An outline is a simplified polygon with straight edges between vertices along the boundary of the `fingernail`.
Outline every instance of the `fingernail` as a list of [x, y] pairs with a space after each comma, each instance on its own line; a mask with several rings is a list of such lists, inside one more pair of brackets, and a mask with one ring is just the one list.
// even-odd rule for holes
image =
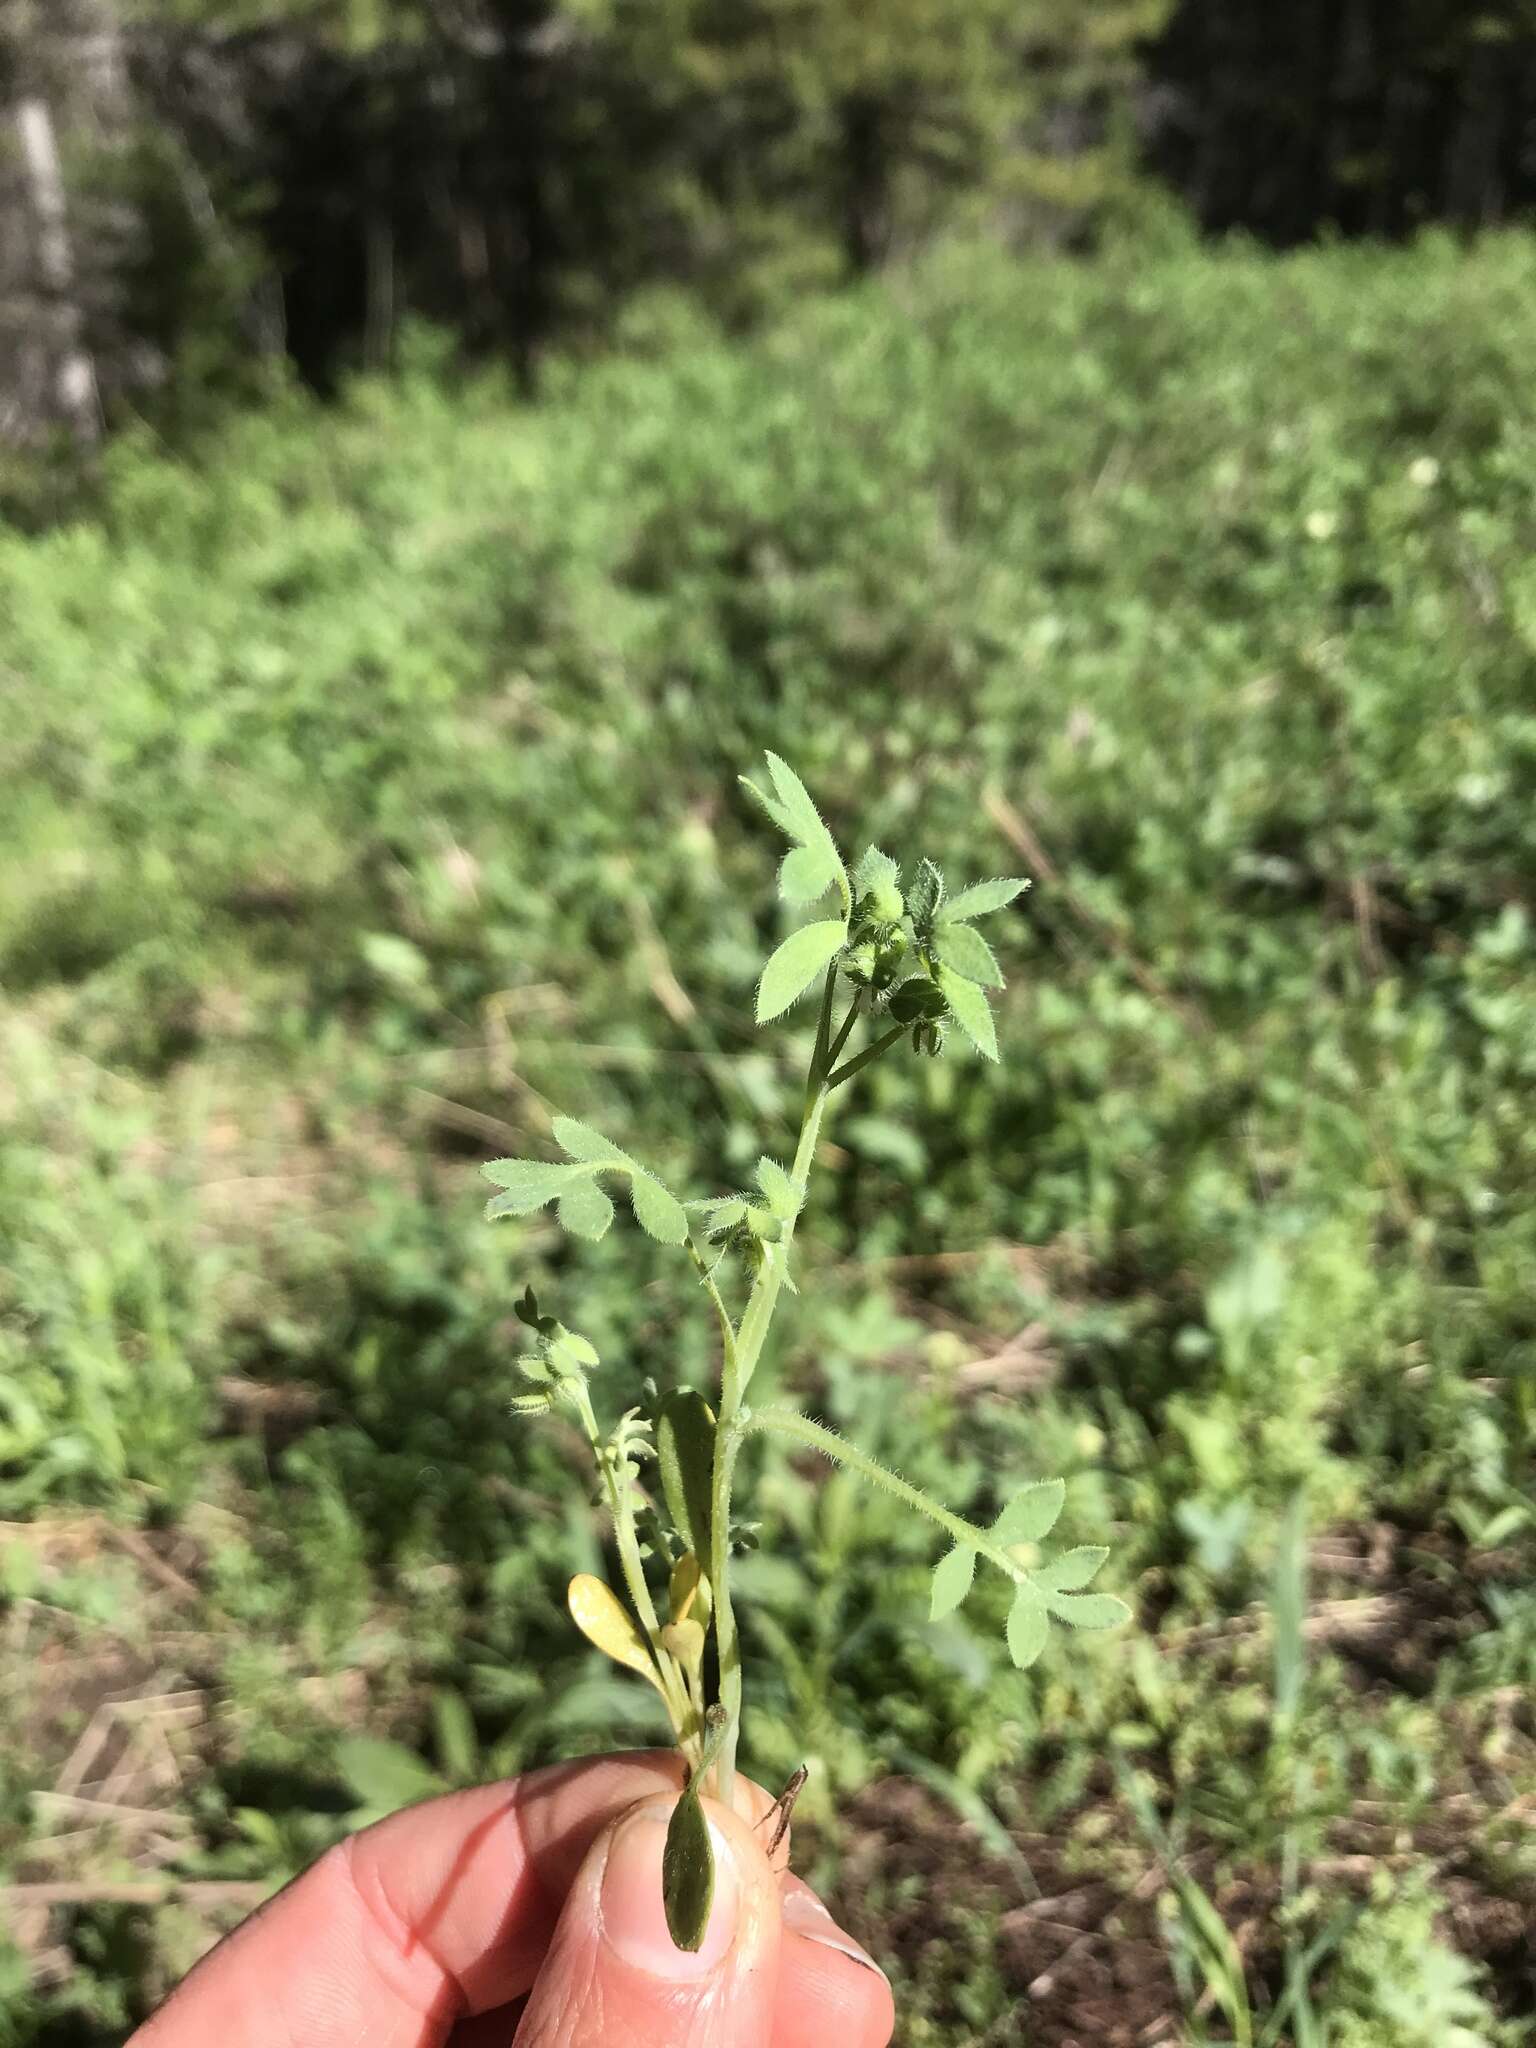
[[822, 1903], [809, 1891], [794, 1889], [785, 1892], [782, 1901], [782, 1917], [784, 1925], [797, 1935], [838, 1952], [881, 1976], [885, 1974], [871, 1956], [839, 1926]]
[[609, 1943], [626, 1962], [654, 1976], [672, 1980], [696, 1978], [708, 1974], [719, 1964], [735, 1940], [739, 1911], [739, 1890], [731, 1849], [715, 1826], [710, 1827], [715, 1863], [715, 1887], [711, 1913], [702, 1945], [694, 1952], [677, 1949], [667, 1926], [662, 1892], [662, 1860], [669, 1819], [668, 1811], [650, 1806], [623, 1820], [610, 1847], [602, 1881], [601, 1906], [604, 1932]]

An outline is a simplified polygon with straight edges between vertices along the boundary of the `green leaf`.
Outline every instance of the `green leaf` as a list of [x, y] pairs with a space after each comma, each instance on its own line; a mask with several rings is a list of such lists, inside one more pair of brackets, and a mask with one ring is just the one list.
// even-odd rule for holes
[[756, 1169], [756, 1178], [772, 1215], [782, 1222], [791, 1221], [797, 1216], [802, 1205], [805, 1191], [802, 1185], [791, 1178], [781, 1165], [766, 1156], [759, 1159]]
[[573, 1235], [593, 1241], [601, 1240], [614, 1221], [614, 1207], [609, 1198], [592, 1178], [576, 1184], [560, 1197], [557, 1209], [558, 1220], [563, 1228]]
[[696, 1771], [670, 1817], [662, 1864], [664, 1910], [670, 1935], [677, 1949], [695, 1953], [702, 1945], [711, 1912], [715, 1883], [714, 1857], [710, 1832], [698, 1798], [702, 1770]]
[[530, 1191], [537, 1186], [548, 1186], [549, 1192], [540, 1198], [547, 1201], [576, 1171], [568, 1162], [551, 1162], [505, 1158], [482, 1163], [481, 1174], [495, 1185], [511, 1192]]
[[577, 1573], [567, 1587], [567, 1606], [573, 1620], [584, 1637], [613, 1661], [637, 1673], [661, 1690], [661, 1681], [649, 1649], [632, 1617], [606, 1583], [591, 1573]]
[[503, 1193], [490, 1199], [485, 1212], [488, 1218], [528, 1214], [563, 1194], [576, 1182], [586, 1177], [590, 1169], [573, 1164], [512, 1160], [491, 1161], [481, 1169], [486, 1177], [504, 1189]]
[[1015, 1597], [1007, 1619], [1006, 1636], [1011, 1659], [1017, 1668], [1026, 1669], [1036, 1661], [1045, 1645], [1048, 1632], [1047, 1612], [1038, 1595], [1027, 1587], [1021, 1587]]
[[472, 1714], [462, 1694], [449, 1689], [439, 1689], [434, 1693], [432, 1704], [436, 1748], [443, 1770], [455, 1778], [468, 1781], [475, 1771], [479, 1754], [479, 1741]]
[[383, 1815], [443, 1791], [443, 1780], [415, 1752], [387, 1739], [360, 1735], [344, 1738], [337, 1746], [337, 1759], [345, 1782], [364, 1806]]
[[983, 1056], [995, 1062], [999, 1059], [994, 1023], [986, 996], [974, 982], [963, 977], [951, 967], [940, 964], [937, 974], [938, 984], [947, 1002], [950, 1014]]
[[802, 846], [794, 847], [785, 857], [779, 869], [779, 892], [786, 900], [797, 903], [810, 901], [823, 894], [838, 878], [840, 866], [834, 847]]
[[553, 1119], [553, 1134], [557, 1142], [572, 1160], [589, 1164], [633, 1165], [629, 1155], [598, 1132], [569, 1117], [560, 1116]]
[[794, 835], [806, 846], [815, 846], [825, 841], [836, 852], [830, 834], [803, 782], [782, 758], [768, 750], [766, 758], [779, 802], [792, 824]]
[[972, 982], [999, 989], [1004, 986], [1004, 979], [993, 952], [984, 939], [968, 924], [952, 922], [947, 916], [937, 927], [934, 936], [934, 947], [941, 961]]
[[949, 922], [974, 918], [1004, 908], [1032, 885], [1026, 877], [983, 881], [969, 886], [950, 898], [945, 907], [945, 915]]
[[630, 1193], [634, 1214], [648, 1234], [666, 1244], [683, 1244], [688, 1233], [687, 1217], [682, 1205], [650, 1174], [637, 1170], [632, 1175]]
[[1049, 1601], [1050, 1611], [1062, 1622], [1074, 1627], [1087, 1630], [1100, 1630], [1120, 1626], [1130, 1619], [1131, 1611], [1126, 1603], [1112, 1595], [1100, 1594], [1053, 1596]]
[[756, 802], [785, 835], [793, 839], [798, 836], [791, 816], [781, 805], [748, 776], [742, 775], [737, 779]]
[[967, 1546], [956, 1545], [933, 1570], [931, 1586], [930, 1620], [941, 1620], [959, 1608], [971, 1590], [977, 1561], [977, 1551]]
[[772, 1020], [789, 1008], [803, 993], [841, 949], [846, 940], [846, 927], [842, 920], [824, 920], [805, 925], [785, 939], [769, 959], [760, 982], [757, 1001], [757, 1021], [761, 1024]]
[[931, 925], [944, 898], [945, 883], [942, 873], [932, 861], [924, 858], [919, 864], [913, 883], [906, 893], [907, 908], [916, 929], [921, 933]]
[[716, 1240], [726, 1235], [734, 1226], [742, 1221], [746, 1213], [747, 1205], [741, 1197], [727, 1197], [692, 1202], [686, 1206], [704, 1219], [701, 1234], [706, 1242]]
[[692, 1388], [672, 1390], [662, 1402], [656, 1425], [656, 1451], [663, 1493], [674, 1529], [694, 1556], [706, 1565], [711, 1555], [712, 1492], [715, 1449], [715, 1416], [704, 1396]]
[[1032, 1576], [1044, 1590], [1054, 1593], [1072, 1592], [1089, 1584], [1108, 1556], [1108, 1549], [1101, 1546], [1082, 1546], [1063, 1553], [1035, 1571]]
[[994, 1522], [991, 1535], [1000, 1546], [1005, 1547], [1020, 1543], [1040, 1541], [1048, 1534], [1059, 1518], [1065, 1499], [1065, 1483], [1060, 1478], [1031, 1485], [1012, 1496]]

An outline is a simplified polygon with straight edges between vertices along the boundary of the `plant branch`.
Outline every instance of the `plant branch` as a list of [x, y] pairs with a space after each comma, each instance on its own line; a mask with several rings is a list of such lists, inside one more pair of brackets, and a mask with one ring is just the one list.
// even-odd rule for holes
[[829, 1069], [842, 1050], [860, 1013], [862, 1001], [862, 992], [856, 995], [842, 1024], [832, 1041], [826, 1055], [827, 1063]]
[[1018, 1584], [1029, 1578], [1027, 1572], [988, 1534], [946, 1508], [828, 1428], [800, 1414], [782, 1409], [744, 1412], [737, 1425], [741, 1437], [757, 1431], [804, 1444], [851, 1471], [876, 1488], [883, 1490], [945, 1529], [957, 1543], [980, 1553]]
[[828, 1089], [833, 1089], [848, 1081], [902, 1038], [908, 1028], [905, 1024], [898, 1024], [889, 1029], [852, 1059], [846, 1062], [831, 1073], [826, 1084]]

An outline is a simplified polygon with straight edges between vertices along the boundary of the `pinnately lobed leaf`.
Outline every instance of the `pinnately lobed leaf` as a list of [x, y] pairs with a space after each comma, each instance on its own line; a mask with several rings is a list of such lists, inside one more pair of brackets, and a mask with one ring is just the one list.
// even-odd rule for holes
[[968, 1546], [956, 1545], [936, 1566], [932, 1575], [930, 1619], [936, 1621], [943, 1619], [959, 1608], [971, 1590], [977, 1562], [977, 1552]]
[[1027, 878], [985, 880], [961, 890], [944, 904], [945, 918], [951, 922], [978, 917], [1005, 907], [1031, 886]]
[[967, 979], [952, 967], [941, 964], [937, 971], [938, 984], [945, 998], [950, 1014], [983, 1056], [995, 1063], [999, 1057], [994, 1023], [986, 996], [974, 981]]
[[757, 994], [757, 1021], [761, 1024], [771, 1021], [791, 1006], [806, 990], [842, 948], [846, 939], [846, 926], [841, 919], [819, 921], [801, 927], [782, 942], [767, 961]]
[[1012, 1496], [996, 1519], [990, 1533], [999, 1546], [1007, 1547], [1015, 1544], [1038, 1542], [1048, 1535], [1058, 1519], [1065, 1501], [1065, 1481], [1054, 1479], [1029, 1486]]

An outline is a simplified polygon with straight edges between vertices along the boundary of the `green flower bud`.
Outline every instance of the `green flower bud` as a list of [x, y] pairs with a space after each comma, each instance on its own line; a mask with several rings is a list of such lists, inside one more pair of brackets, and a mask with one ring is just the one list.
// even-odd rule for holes
[[933, 1020], [942, 1015], [945, 1008], [945, 1000], [940, 990], [933, 984], [921, 978], [914, 978], [901, 986], [891, 998], [890, 1013], [894, 1020], [902, 1023]]
[[905, 906], [900, 889], [893, 881], [883, 880], [874, 884], [865, 896], [863, 908], [874, 921], [884, 924], [894, 924], [903, 917]]
[[860, 984], [867, 985], [873, 980], [877, 965], [877, 949], [871, 941], [853, 948], [845, 957], [844, 965], [849, 978]]
[[781, 1221], [766, 1209], [755, 1205], [746, 1207], [745, 1220], [749, 1229], [755, 1238], [765, 1242], [773, 1243], [780, 1241], [783, 1227]]

